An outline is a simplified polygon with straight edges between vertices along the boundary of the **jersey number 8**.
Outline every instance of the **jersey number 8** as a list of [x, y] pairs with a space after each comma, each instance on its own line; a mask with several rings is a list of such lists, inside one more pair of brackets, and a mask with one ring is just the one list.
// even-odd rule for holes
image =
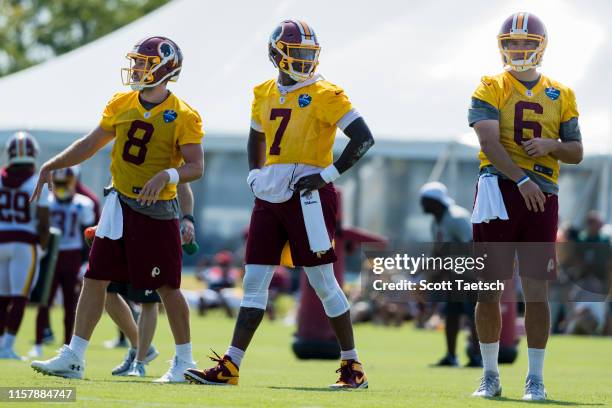
[[[153, 125], [147, 122], [136, 120], [132, 122], [132, 123], [127, 133], [127, 140], [124, 145], [122, 156], [125, 161], [138, 165], [144, 163], [147, 152], [147, 148], [146, 146], [152, 137], [154, 129]], [[137, 138], [136, 135], [137, 130], [141, 130], [144, 132], [141, 138]]]

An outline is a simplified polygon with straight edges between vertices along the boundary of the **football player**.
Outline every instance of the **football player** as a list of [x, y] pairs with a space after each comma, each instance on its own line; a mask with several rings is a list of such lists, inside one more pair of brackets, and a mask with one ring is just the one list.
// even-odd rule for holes
[[[151, 290], [140, 290], [132, 288], [129, 284], [120, 282], [112, 282], [109, 287], [114, 286], [113, 291], [107, 289], [106, 310], [121, 331], [127, 335], [131, 345], [122, 362], [112, 370], [111, 375], [144, 377], [146, 373], [145, 366], [157, 357], [159, 353], [152, 343], [156, 327], [158, 314], [158, 304], [161, 300], [156, 292]], [[189, 183], [177, 184], [177, 195], [181, 210], [181, 242], [185, 244], [193, 241], [195, 237], [195, 231], [193, 213], [193, 194]], [[137, 323], [127, 301], [140, 304], [141, 308]]]
[[[538, 72], [548, 40], [546, 29], [541, 20], [531, 13], [521, 12], [512, 15], [504, 21], [497, 37], [505, 72], [492, 76], [484, 76], [473, 95], [469, 112], [469, 125], [474, 128], [480, 143], [480, 175], [473, 220], [474, 241], [486, 244], [498, 257], [491, 268], [485, 268], [482, 280], [503, 280], [512, 278], [514, 261], [514, 248], [518, 246], [518, 267], [526, 303], [525, 320], [528, 348], [528, 369], [523, 400], [544, 400], [546, 396], [543, 380], [543, 362], [550, 326], [549, 308], [547, 298], [547, 280], [555, 279], [555, 242], [558, 219], [558, 190], [559, 162], [577, 164], [583, 156], [575, 95], [571, 89]], [[497, 363], [501, 325], [500, 304], [501, 291], [480, 292], [476, 313], [476, 321], [484, 369], [484, 373], [480, 386], [472, 395], [482, 397], [494, 397], [502, 395]], [[504, 203], [489, 202], [483, 207], [496, 208], [492, 217], [481, 214], [478, 202], [489, 196], [500, 195]], [[502, 248], [502, 244], [490, 245], [491, 242], [513, 243], [511, 248]], [[484, 192], [484, 188], [497, 190]]]
[[[332, 388], [366, 388], [368, 383], [355, 347], [347, 298], [335, 279], [333, 268], [336, 257], [333, 248], [317, 253], [311, 251], [299, 195], [307, 196], [311, 191], [318, 191], [323, 215], [319, 227], [333, 239], [336, 224], [337, 196], [332, 182], [357, 162], [375, 142], [364, 120], [351, 104], [343, 89], [315, 74], [320, 51], [320, 46], [313, 28], [302, 21], [285, 20], [276, 27], [269, 39], [269, 58], [278, 71], [278, 76], [255, 87], [248, 147], [248, 156], [250, 171], [247, 181], [256, 198], [249, 229], [245, 259], [244, 294], [230, 346], [223, 356], [210, 357], [217, 363], [214, 368], [203, 370], [190, 369], [185, 372], [186, 378], [195, 383], [218, 385], [238, 385], [240, 363], [247, 348], [264, 315], [267, 303], [268, 288], [275, 269], [279, 265], [284, 244], [288, 241], [295, 266], [303, 266], [310, 282], [318, 295], [341, 346], [340, 377]], [[333, 162], [333, 147], [337, 128], [341, 129], [350, 139], [338, 160]]]
[[55, 170], [52, 174], [52, 194], [50, 198], [50, 207], [51, 225], [57, 228], [62, 232], [55, 272], [52, 280], [48, 304], [39, 306], [36, 324], [36, 336], [34, 348], [29, 354], [32, 358], [42, 356], [43, 335], [49, 321], [49, 308], [53, 303], [53, 298], [59, 286], [62, 290], [64, 313], [64, 344], [69, 344], [73, 330], [77, 299], [77, 288], [79, 281], [79, 271], [85, 259], [83, 232], [86, 228], [94, 224], [96, 220], [93, 200], [76, 192], [78, 178], [76, 169], [72, 167]]
[[5, 149], [8, 157], [8, 167], [2, 169], [0, 175], [0, 334], [3, 334], [0, 346], [0, 359], [21, 359], [13, 349], [15, 338], [22, 321], [26, 304], [32, 288], [37, 278], [41, 248], [46, 248], [49, 237], [49, 204], [48, 189], [41, 190], [37, 204], [33, 205], [30, 200], [36, 188], [38, 179], [35, 164], [39, 149], [38, 144], [34, 137], [26, 132], [17, 132], [8, 139]]
[[180, 290], [182, 254], [179, 226], [179, 205], [176, 196], [177, 184], [199, 179], [203, 174], [202, 124], [199, 114], [192, 108], [167, 89], [167, 83], [178, 79], [182, 66], [183, 55], [177, 44], [166, 37], [155, 36], [139, 41], [127, 55], [131, 66], [122, 70], [124, 83], [132, 87], [131, 91], [116, 94], [107, 105], [98, 126], [42, 166], [34, 200], [54, 170], [71, 166], [85, 161], [113, 139], [110, 168], [113, 190], [107, 197], [90, 253], [89, 268], [86, 272], [77, 308], [75, 330], [69, 345], [63, 347], [57, 356], [47, 361], [32, 361], [33, 369], [45, 374], [73, 378], [83, 378], [85, 365], [84, 355], [93, 331], [104, 309], [106, 288], [110, 281], [129, 282], [134, 289], [157, 290], [165, 306], [176, 347], [176, 352], [169, 370], [156, 382], [185, 382], [182, 371], [194, 365], [191, 349], [188, 306]]

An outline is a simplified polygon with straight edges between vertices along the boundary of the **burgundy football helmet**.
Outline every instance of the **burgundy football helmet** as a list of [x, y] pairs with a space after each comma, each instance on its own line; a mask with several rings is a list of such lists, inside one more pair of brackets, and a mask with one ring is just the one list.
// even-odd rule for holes
[[8, 165], [19, 164], [35, 164], [39, 151], [39, 147], [35, 138], [27, 132], [23, 131], [19, 131], [10, 136], [6, 143], [5, 148], [8, 158]]
[[76, 193], [76, 188], [78, 180], [78, 170], [77, 166], [73, 166], [52, 171], [53, 194], [54, 194], [58, 201], [62, 202], [71, 200]]
[[124, 85], [129, 85], [135, 90], [141, 90], [145, 88], [157, 86], [165, 80], [176, 81], [180, 73], [182, 66], [183, 57], [180, 49], [176, 43], [168, 38], [159, 36], [145, 38], [134, 46], [133, 50], [126, 55], [130, 62], [130, 68], [122, 68], [122, 79]]
[[302, 21], [294, 20], [285, 20], [278, 25], [271, 35], [269, 41], [269, 57], [273, 64], [281, 71], [286, 73], [294, 80], [300, 82], [304, 81], [313, 76], [318, 63], [320, 48], [315, 32], [309, 25]]
[[512, 15], [505, 20], [498, 35], [498, 44], [504, 65], [506, 70], [523, 71], [540, 66], [547, 43], [547, 34], [545, 26], [539, 18], [531, 13], [523, 12], [519, 12]]

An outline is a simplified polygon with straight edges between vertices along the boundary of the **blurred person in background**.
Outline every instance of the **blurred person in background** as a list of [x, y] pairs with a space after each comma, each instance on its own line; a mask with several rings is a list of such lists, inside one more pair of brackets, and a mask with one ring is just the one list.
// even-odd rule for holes
[[36, 139], [28, 132], [15, 132], [8, 140], [5, 146], [5, 152], [8, 157], [8, 166], [0, 170], [0, 195], [5, 203], [0, 210], [0, 359], [23, 359], [14, 352], [15, 339], [22, 322], [27, 301], [38, 275], [40, 253], [46, 249], [49, 239], [49, 205], [50, 195], [47, 189], [42, 190], [38, 203], [30, 203], [37, 184], [36, 165], [39, 149]]
[[[468, 243], [472, 241], [472, 234], [471, 215], [468, 210], [455, 204], [454, 200], [448, 196], [447, 187], [439, 182], [429, 182], [421, 187], [420, 192], [421, 205], [424, 212], [433, 216], [433, 220], [431, 226], [436, 256], [445, 256], [441, 244], [452, 243]], [[434, 365], [439, 366], [447, 366], [458, 367], [459, 363], [456, 353], [457, 338], [461, 327], [461, 317], [465, 314], [470, 332], [469, 338], [471, 345], [468, 355], [469, 360], [467, 364], [468, 367], [481, 367], [482, 363], [479, 351], [479, 347], [474, 318], [475, 302], [467, 298], [460, 301], [452, 301], [453, 293], [449, 293], [448, 299], [445, 303], [445, 323], [446, 355]], [[444, 280], [453, 279], [452, 272], [444, 275]], [[462, 296], [458, 292], [456, 296]]]
[[33, 357], [41, 357], [44, 333], [49, 323], [49, 309], [53, 302], [57, 289], [61, 286], [64, 312], [64, 344], [69, 344], [72, 334], [78, 297], [79, 273], [81, 266], [87, 259], [88, 249], [83, 237], [84, 229], [95, 224], [96, 218], [93, 201], [89, 198], [76, 192], [77, 180], [77, 169], [70, 167], [52, 172], [52, 194], [50, 198], [50, 207], [51, 225], [59, 229], [62, 234], [60, 239], [58, 256], [51, 286], [49, 299], [47, 305], [39, 305], [36, 322], [36, 333], [35, 344], [28, 356]]
[[603, 333], [607, 323], [609, 310], [609, 304], [604, 301], [609, 290], [612, 265], [612, 250], [610, 238], [602, 229], [604, 225], [603, 217], [599, 212], [592, 210], [587, 215], [584, 228], [577, 236], [576, 256], [577, 266], [572, 277], [572, 287], [569, 297], [572, 303], [567, 318], [565, 331], [569, 334], [591, 335]]
[[231, 302], [228, 296], [232, 296], [226, 289], [235, 288], [240, 280], [241, 271], [237, 268], [233, 266], [234, 260], [233, 254], [228, 250], [222, 250], [214, 256], [212, 265], [197, 272], [196, 278], [205, 283], [208, 287], [202, 292], [198, 304], [199, 315], [203, 316], [208, 308], [217, 307], [222, 307], [225, 311], [227, 316], [231, 318], [234, 316], [233, 310], [231, 304], [236, 302]]

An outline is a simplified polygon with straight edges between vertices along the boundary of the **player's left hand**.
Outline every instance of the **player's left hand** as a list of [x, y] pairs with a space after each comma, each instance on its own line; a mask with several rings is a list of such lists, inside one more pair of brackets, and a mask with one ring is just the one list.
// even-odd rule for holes
[[153, 177], [149, 180], [141, 190], [137, 198], [137, 202], [144, 206], [148, 206], [157, 202], [160, 194], [163, 189], [169, 181], [169, 174], [165, 171], [160, 171]]
[[545, 156], [551, 153], [558, 147], [559, 143], [556, 139], [542, 138], [533, 138], [522, 142], [523, 148], [528, 155], [532, 157], [537, 158]]
[[194, 241], [195, 235], [195, 227], [191, 220], [184, 217], [181, 221], [180, 232], [181, 230], [181, 240], [182, 244], [188, 244]]
[[317, 190], [323, 187], [327, 184], [322, 178], [319, 174], [309, 175], [301, 178], [295, 185], [295, 190], [299, 191], [306, 190], [302, 195], [304, 196], [308, 194], [308, 193], [312, 191]]

